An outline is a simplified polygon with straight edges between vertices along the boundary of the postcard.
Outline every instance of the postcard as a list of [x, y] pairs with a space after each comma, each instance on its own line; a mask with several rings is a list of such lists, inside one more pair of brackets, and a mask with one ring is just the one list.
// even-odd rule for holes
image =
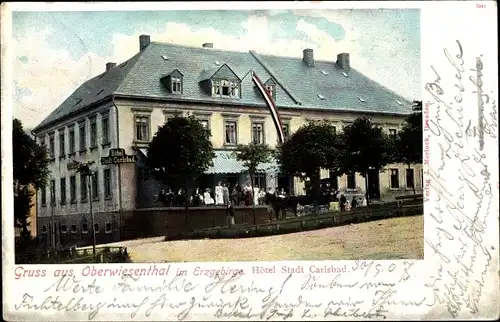
[[10, 321], [93, 321], [358, 320], [499, 319], [498, 77], [497, 5], [494, 1], [432, 2], [297, 1], [293, 2], [1, 3], [2, 258], [4, 319]]

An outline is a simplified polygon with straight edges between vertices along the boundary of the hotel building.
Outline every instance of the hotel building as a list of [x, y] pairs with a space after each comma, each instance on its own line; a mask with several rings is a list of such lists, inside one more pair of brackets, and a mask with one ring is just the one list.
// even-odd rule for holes
[[[199, 185], [212, 186], [220, 179], [231, 184], [244, 183], [248, 180], [240, 163], [229, 156], [237, 144], [246, 144], [252, 141], [266, 143], [272, 147], [277, 144], [277, 132], [263, 98], [248, 74], [251, 70], [257, 74], [271, 93], [280, 111], [285, 135], [291, 134], [308, 121], [329, 120], [339, 130], [360, 116], [367, 115], [390, 135], [395, 135], [411, 110], [412, 103], [351, 68], [348, 53], [333, 53], [329, 61], [315, 61], [313, 49], [303, 49], [303, 59], [259, 54], [255, 52], [233, 52], [214, 49], [213, 43], [206, 43], [198, 48], [152, 42], [149, 35], [140, 35], [139, 40], [139, 53], [121, 64], [107, 63], [102, 73], [85, 82], [33, 130], [37, 143], [46, 146], [50, 154], [51, 177], [48, 186], [37, 193], [37, 214], [41, 217], [88, 213], [91, 202], [95, 212], [107, 212], [154, 207], [161, 185], [153, 179], [144, 162], [148, 144], [157, 130], [167, 119], [176, 115], [195, 115], [210, 131], [217, 158]], [[400, 164], [390, 166], [374, 176], [373, 196], [392, 196], [422, 189], [421, 165], [416, 165], [409, 169]], [[261, 187], [286, 187], [297, 194], [303, 193], [304, 184], [298, 180], [294, 180], [291, 188], [287, 179], [281, 176], [272, 164], [265, 168], [267, 172], [257, 176], [255, 184]], [[111, 148], [123, 148], [127, 155], [137, 155], [139, 162], [116, 165], [100, 165], [100, 158], [108, 155]], [[364, 179], [358, 174], [332, 178], [333, 184], [344, 190], [365, 193]], [[87, 178], [79, 175], [71, 165], [73, 161], [83, 162], [94, 161], [92, 168], [96, 173], [92, 186], [92, 197], [88, 196]], [[329, 178], [328, 170], [324, 170], [321, 177]], [[77, 227], [63, 227], [69, 232]], [[112, 229], [106, 225], [100, 229]]]

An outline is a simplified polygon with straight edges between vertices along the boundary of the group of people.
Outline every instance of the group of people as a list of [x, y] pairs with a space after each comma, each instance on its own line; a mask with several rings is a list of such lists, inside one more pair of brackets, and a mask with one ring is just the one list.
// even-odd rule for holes
[[[232, 187], [225, 183], [219, 182], [213, 189], [207, 188], [203, 191], [199, 188], [194, 189], [191, 195], [188, 195], [187, 200], [183, 189], [179, 189], [175, 194], [170, 188], [166, 190], [162, 189], [159, 194], [158, 199], [160, 205], [167, 207], [180, 207], [185, 206], [187, 201], [188, 206], [198, 207], [201, 206], [226, 206], [231, 205], [235, 206], [240, 205], [250, 206], [255, 205], [265, 205], [266, 191], [254, 185], [253, 191], [249, 182], [244, 186], [237, 184]], [[272, 193], [285, 199], [286, 195], [284, 189], [278, 189], [275, 191], [269, 188], [267, 193]]]
[[353, 210], [357, 209], [358, 205], [358, 201], [356, 197], [357, 196], [353, 196], [351, 201], [349, 202], [346, 197], [343, 193], [339, 193], [338, 199], [340, 211], [344, 212], [345, 211]]

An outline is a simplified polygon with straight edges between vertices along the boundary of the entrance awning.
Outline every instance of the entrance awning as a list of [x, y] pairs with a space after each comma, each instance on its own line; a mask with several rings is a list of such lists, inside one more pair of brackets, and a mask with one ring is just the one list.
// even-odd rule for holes
[[[236, 160], [233, 156], [231, 151], [214, 151], [216, 156], [213, 160], [213, 165], [204, 173], [209, 174], [214, 174], [237, 173], [241, 173], [247, 171], [247, 170], [240, 161]], [[278, 173], [278, 166], [276, 162], [273, 157], [271, 162], [258, 165], [258, 171], [268, 173]]]

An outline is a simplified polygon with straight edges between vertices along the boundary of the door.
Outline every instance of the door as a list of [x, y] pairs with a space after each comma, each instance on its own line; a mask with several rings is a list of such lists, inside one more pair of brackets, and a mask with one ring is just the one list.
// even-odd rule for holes
[[373, 169], [368, 172], [368, 194], [370, 199], [380, 199], [380, 194], [379, 175], [379, 171], [375, 169]]

